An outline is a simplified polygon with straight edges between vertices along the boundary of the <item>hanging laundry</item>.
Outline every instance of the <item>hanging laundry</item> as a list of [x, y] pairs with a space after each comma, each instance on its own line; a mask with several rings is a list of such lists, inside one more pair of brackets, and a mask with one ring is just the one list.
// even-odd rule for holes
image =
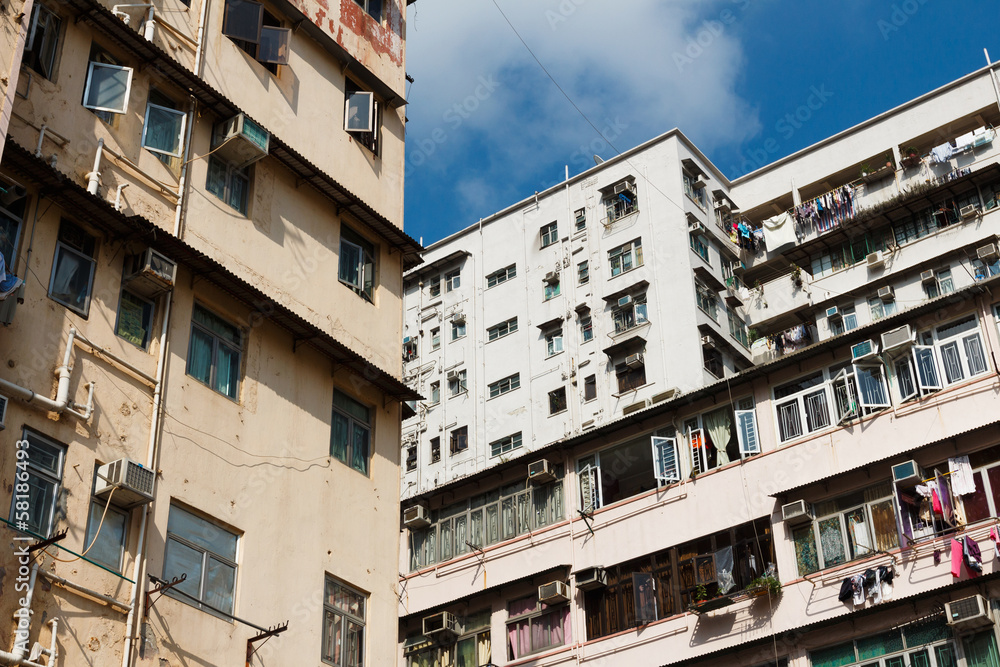
[[796, 244], [797, 240], [794, 227], [795, 225], [791, 215], [786, 212], [766, 220], [763, 223], [763, 232], [766, 245], [769, 250], [773, 252], [778, 250], [784, 246]]
[[950, 143], [946, 143], [931, 149], [931, 155], [932, 161], [936, 164], [940, 164], [950, 160], [954, 152]]
[[891, 568], [886, 566], [879, 566], [876, 570], [877, 585], [880, 590], [881, 600], [887, 600], [892, 598], [893, 592], [892, 582], [896, 572]]
[[881, 588], [878, 581], [876, 569], [870, 568], [863, 573], [865, 580], [866, 594], [868, 598], [872, 599], [873, 603], [877, 604], [881, 603]]
[[853, 575], [851, 579], [853, 598], [853, 603], [855, 608], [863, 606], [866, 598], [865, 589], [865, 577], [863, 574]]
[[994, 544], [995, 555], [997, 559], [1000, 559], [1000, 532], [995, 525], [990, 528], [990, 538]]
[[947, 482], [940, 472], [935, 471], [936, 482], [941, 508], [941, 513], [946, 523], [953, 526], [955, 525], [955, 521], [950, 489]]
[[954, 538], [951, 541], [951, 573], [954, 578], [958, 578], [961, 574], [961, 570], [964, 558], [963, 551], [963, 544]]
[[951, 490], [957, 497], [977, 492], [974, 477], [968, 456], [958, 456], [948, 459], [949, 470], [951, 474]]
[[845, 602], [853, 598], [853, 586], [852, 577], [847, 577], [842, 582], [841, 588], [838, 597], [838, 601]]
[[963, 539], [963, 558], [966, 566], [969, 570], [971, 578], [981, 576], [983, 568], [980, 549], [977, 543], [968, 536]]
[[931, 498], [932, 498], [932, 506], [934, 513], [939, 515], [942, 514], [942, 507], [939, 496], [937, 490], [933, 490]]

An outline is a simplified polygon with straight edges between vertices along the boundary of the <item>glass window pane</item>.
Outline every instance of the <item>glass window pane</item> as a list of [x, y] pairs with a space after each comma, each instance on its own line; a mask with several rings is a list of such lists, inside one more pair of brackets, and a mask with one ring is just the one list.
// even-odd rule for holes
[[201, 306], [195, 305], [193, 312], [192, 319], [223, 339], [237, 346], [241, 345], [241, 333], [239, 328], [220, 318], [215, 315]]
[[[57, 487], [55, 483], [41, 477], [35, 473], [29, 472], [28, 477], [28, 530], [39, 535], [47, 536], [51, 530], [53, 504]], [[15, 508], [12, 502], [12, 516]]]
[[[104, 565], [110, 569], [119, 571], [121, 567], [122, 553], [125, 540], [126, 520], [126, 515], [109, 506], [105, 514], [105, 504], [98, 502], [91, 502], [85, 544], [88, 549], [87, 558]], [[103, 514], [103, 525], [101, 523]]]
[[132, 69], [103, 63], [90, 62], [89, 84], [85, 93], [84, 106], [92, 109], [108, 111], [116, 113], [125, 113], [127, 104]]
[[957, 342], [951, 342], [941, 347], [942, 360], [947, 381], [950, 384], [963, 379], [964, 375]]
[[227, 176], [227, 167], [222, 161], [209, 157], [208, 174], [206, 182], [206, 189], [221, 199], [225, 199], [225, 195]]
[[235, 399], [238, 395], [238, 387], [240, 368], [240, 352], [220, 343], [217, 350], [216, 390], [223, 394]]
[[780, 439], [783, 441], [802, 435], [801, 420], [797, 401], [777, 406]]
[[805, 575], [819, 570], [819, 563], [813, 528], [811, 524], [794, 530], [792, 535], [795, 548], [797, 569], [799, 575]]
[[230, 185], [230, 194], [228, 204], [234, 209], [246, 215], [249, 189], [249, 180], [243, 172], [231, 172]]
[[856, 643], [859, 659], [862, 660], [873, 658], [904, 650], [901, 632], [898, 629], [884, 633], [860, 638], [856, 640]]
[[957, 661], [956, 661], [953, 647], [950, 644], [945, 646], [935, 648], [935, 656], [937, 663], [937, 667], [957, 667]]
[[209, 551], [232, 561], [236, 560], [238, 536], [175, 505], [171, 505], [169, 513], [167, 532], [181, 537]]
[[815, 651], [809, 653], [811, 667], [839, 667], [852, 664], [856, 661], [855, 651], [853, 642], [843, 644]]
[[143, 146], [152, 151], [166, 154], [175, 157], [179, 157], [181, 153], [181, 143], [185, 117], [184, 112], [155, 105], [147, 104], [146, 120], [143, 137]]
[[340, 615], [327, 611], [324, 618], [323, 647], [322, 651], [324, 659], [331, 661], [335, 664], [341, 665], [341, 660], [343, 625], [343, 620]]
[[49, 292], [50, 296], [66, 306], [85, 313], [89, 305], [90, 289], [94, 264], [93, 260], [78, 253], [59, 243], [57, 246]]
[[223, 33], [230, 37], [250, 42], [255, 44], [259, 42], [263, 13], [263, 4], [246, 0], [226, 0]]
[[806, 395], [803, 399], [806, 411], [807, 425], [809, 431], [811, 432], [830, 425], [829, 411], [826, 396], [825, 390], [822, 390]]
[[214, 341], [212, 336], [197, 328], [192, 327], [187, 364], [187, 374], [207, 385], [211, 380], [211, 372], [213, 347]]
[[[190, 595], [195, 599], [199, 599], [200, 587], [202, 576], [202, 567], [203, 553], [168, 537], [166, 541], [164, 557], [163, 578], [169, 580], [180, 577], [186, 573], [186, 578], [183, 583], [178, 584], [175, 588]], [[172, 516], [174, 508], [171, 508]]]
[[259, 49], [257, 59], [262, 62], [287, 65], [288, 60], [291, 29], [263, 26], [261, 32]]
[[45, 471], [57, 477], [62, 477], [62, 449], [52, 444], [31, 432], [26, 432], [25, 436], [29, 443], [29, 459], [31, 467]]
[[348, 449], [350, 434], [350, 421], [346, 416], [334, 411], [332, 421], [331, 450], [331, 456], [347, 464]]
[[148, 344], [151, 327], [153, 304], [127, 291], [121, 291], [116, 327], [116, 335], [144, 349]]
[[342, 239], [340, 246], [339, 277], [340, 280], [352, 286], [359, 288], [361, 287], [361, 264], [363, 255], [362, 250], [359, 246]]
[[221, 562], [213, 558], [209, 558], [205, 581], [203, 601], [215, 608], [227, 613], [232, 613], [235, 584], [236, 569], [232, 566]]
[[368, 428], [358, 424], [354, 424], [354, 430], [352, 442], [352, 467], [357, 470], [368, 475], [369, 449], [369, 441], [370, 433]]
[[356, 623], [347, 621], [347, 646], [346, 663], [347, 667], [363, 667], [364, 628]]
[[843, 536], [841, 528], [841, 521], [839, 516], [838, 516], [819, 521], [820, 540], [823, 556], [824, 567], [828, 567], [846, 562], [846, 554]]
[[974, 375], [986, 372], [987, 367], [981, 339], [979, 333], [962, 339], [965, 349], [968, 362], [969, 374]]

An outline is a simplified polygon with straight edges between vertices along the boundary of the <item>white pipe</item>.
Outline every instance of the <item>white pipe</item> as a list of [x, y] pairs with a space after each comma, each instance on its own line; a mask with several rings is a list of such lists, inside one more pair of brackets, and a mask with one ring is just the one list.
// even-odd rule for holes
[[39, 137], [35, 153], [35, 157], [42, 157], [42, 152], [43, 142], [45, 135], [47, 125], [43, 123], [39, 130]]
[[131, 606], [114, 598], [82, 586], [49, 572], [41, 571], [41, 575], [55, 584], [67, 589], [77, 592], [101, 602], [110, 607], [120, 609], [123, 613], [131, 610]]
[[23, 657], [19, 657], [14, 654], [3, 651], [0, 651], [0, 665], [6, 665], [24, 667], [46, 667], [46, 665], [42, 665], [39, 663], [33, 662]]
[[98, 191], [100, 174], [99, 170], [104, 147], [104, 141], [102, 137], [98, 142], [92, 171], [85, 175], [88, 179], [87, 192], [93, 195], [97, 195]]
[[[90, 391], [88, 402], [84, 407], [70, 401], [69, 396], [71, 370], [70, 361], [76, 329], [71, 326], [62, 364], [55, 370], [58, 377], [57, 395], [54, 400], [37, 394], [33, 391], [0, 378], [0, 388], [14, 397], [26, 403], [40, 406], [48, 411], [60, 414], [67, 412], [85, 420], [89, 418], [93, 411], [93, 389], [94, 383], [89, 383]], [[85, 407], [84, 412], [77, 412], [74, 408]]]
[[123, 189], [129, 187], [130, 183], [124, 183], [117, 186], [115, 205], [114, 204], [115, 211], [120, 211], [121, 207], [121, 195]]
[[144, 25], [143, 37], [152, 43], [155, 32], [154, 9], [153, 4], [149, 5], [148, 17]]
[[203, 0], [201, 10], [197, 32], [195, 60], [194, 67], [194, 73], [199, 79], [202, 75], [203, 54], [205, 45], [204, 40], [205, 24], [206, 24], [209, 0]]
[[[157, 427], [160, 417], [160, 409], [167, 348], [167, 339], [171, 308], [171, 294], [168, 292], [161, 332], [151, 415], [150, 429], [147, 447], [146, 468], [155, 471], [156, 447], [158, 440], [158, 431]], [[131, 661], [132, 639], [142, 581], [144, 561], [144, 543], [149, 514], [150, 504], [145, 504], [142, 508], [136, 554], [132, 575], [131, 607], [126, 620], [125, 643], [122, 662], [122, 667], [129, 667]], [[155, 490], [155, 474], [154, 476], [154, 492]]]
[[111, 352], [107, 349], [99, 346], [77, 331], [76, 340], [85, 344], [90, 347], [91, 353], [98, 357], [103, 357], [112, 361], [128, 371], [151, 386], [155, 385], [156, 378], [144, 372], [120, 357]]
[[193, 96], [189, 103], [189, 107], [186, 121], [185, 140], [182, 166], [178, 186], [178, 199], [175, 209], [174, 232], [174, 236], [181, 239], [181, 224], [187, 184], [187, 174], [189, 166], [189, 159], [193, 124], [196, 107], [196, 103]]

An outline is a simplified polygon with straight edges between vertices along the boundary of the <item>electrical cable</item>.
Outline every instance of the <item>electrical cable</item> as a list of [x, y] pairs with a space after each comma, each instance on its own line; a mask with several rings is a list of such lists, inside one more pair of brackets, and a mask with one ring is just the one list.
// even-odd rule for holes
[[97, 531], [91, 541], [90, 545], [86, 547], [82, 553], [71, 559], [62, 559], [55, 556], [45, 549], [42, 550], [50, 557], [60, 562], [67, 563], [71, 563], [79, 560], [87, 554], [96, 543], [101, 531], [113, 496], [118, 487], [112, 486], [105, 505]]

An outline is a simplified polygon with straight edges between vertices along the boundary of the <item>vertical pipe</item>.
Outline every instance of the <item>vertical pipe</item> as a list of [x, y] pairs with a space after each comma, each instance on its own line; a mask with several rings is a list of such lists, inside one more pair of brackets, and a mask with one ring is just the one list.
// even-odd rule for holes
[[38, 140], [35, 153], [35, 157], [41, 157], [42, 155], [43, 140], [44, 140], [47, 125], [43, 123], [40, 128]]
[[102, 137], [98, 142], [92, 171], [87, 174], [88, 181], [87, 192], [93, 195], [98, 195], [100, 173], [99, 171], [104, 149], [104, 141]]

